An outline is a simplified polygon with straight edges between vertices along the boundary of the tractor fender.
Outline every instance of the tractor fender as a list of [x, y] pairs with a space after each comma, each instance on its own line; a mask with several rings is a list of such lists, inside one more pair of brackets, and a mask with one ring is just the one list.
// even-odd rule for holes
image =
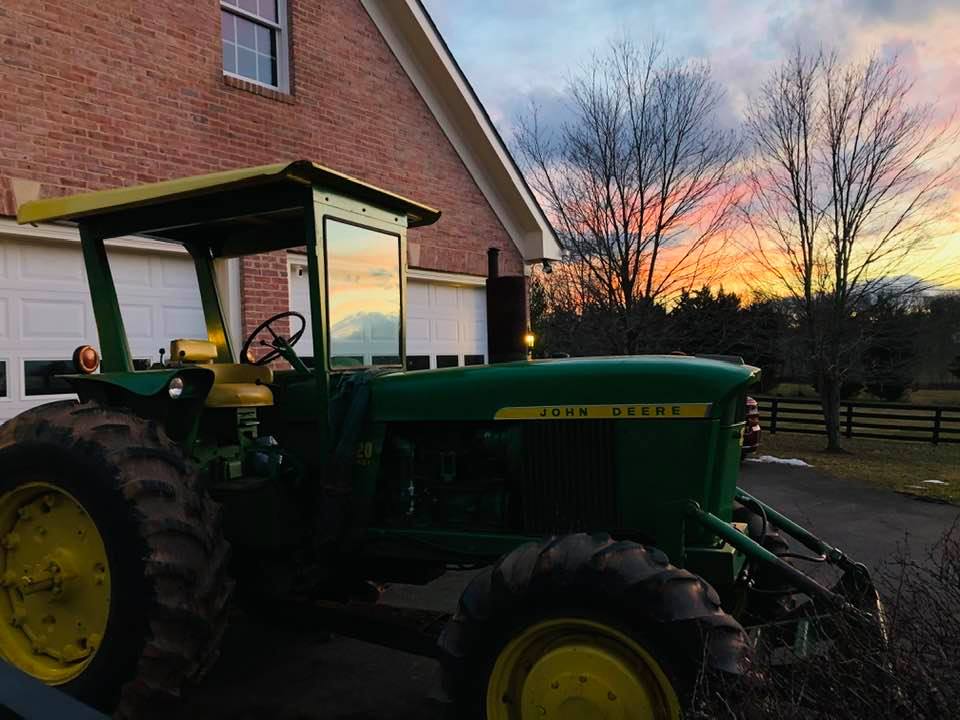
[[[173, 439], [181, 441], [188, 437], [199, 419], [206, 398], [214, 382], [214, 372], [200, 367], [181, 367], [133, 372], [115, 372], [87, 375], [71, 375], [61, 376], [77, 394], [81, 402], [92, 401], [105, 408], [129, 408], [138, 416], [163, 423], [167, 432]], [[183, 392], [176, 398], [171, 397], [168, 389], [175, 377], [183, 381]]]

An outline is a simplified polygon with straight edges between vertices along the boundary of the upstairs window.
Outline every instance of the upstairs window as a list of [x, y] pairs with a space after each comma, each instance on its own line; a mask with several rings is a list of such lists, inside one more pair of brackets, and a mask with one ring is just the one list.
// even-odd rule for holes
[[287, 91], [289, 87], [287, 61], [287, 23], [286, 0], [221, 0], [222, 41], [223, 45], [223, 65], [225, 74], [254, 82], [271, 88]]

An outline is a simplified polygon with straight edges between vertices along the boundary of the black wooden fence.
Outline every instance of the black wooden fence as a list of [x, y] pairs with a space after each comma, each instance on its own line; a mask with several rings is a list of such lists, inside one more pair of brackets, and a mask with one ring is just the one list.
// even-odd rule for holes
[[[841, 401], [840, 414], [840, 432], [844, 437], [879, 439], [934, 443], [960, 443], [960, 406], [936, 406], [873, 402]], [[758, 403], [763, 431], [773, 433], [784, 432], [826, 435], [826, 427], [819, 400], [813, 399], [755, 396]]]

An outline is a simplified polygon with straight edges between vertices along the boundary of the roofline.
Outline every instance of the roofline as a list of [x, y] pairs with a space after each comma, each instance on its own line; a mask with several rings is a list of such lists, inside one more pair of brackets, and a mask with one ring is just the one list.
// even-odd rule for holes
[[[432, 112], [458, 154], [527, 263], [560, 259], [558, 239], [547, 217], [482, 103], [421, 0], [400, 0], [384, 3], [379, 0], [360, 0], [410, 79]], [[459, 91], [454, 98], [447, 88], [438, 87], [437, 80], [451, 82]], [[443, 70], [443, 77], [429, 78], [429, 71]], [[475, 127], [465, 127], [456, 120], [472, 122]], [[492, 158], [502, 171], [497, 174]]]
[[479, 111], [484, 123], [509, 161], [511, 167], [540, 218], [556, 242], [556, 237], [553, 228], [518, 164], [499, 131], [493, 122], [471, 83], [443, 37], [429, 12], [421, 0], [414, 0], [419, 7], [429, 24], [430, 28], [442, 46], [461, 80], [467, 88], [472, 99]]

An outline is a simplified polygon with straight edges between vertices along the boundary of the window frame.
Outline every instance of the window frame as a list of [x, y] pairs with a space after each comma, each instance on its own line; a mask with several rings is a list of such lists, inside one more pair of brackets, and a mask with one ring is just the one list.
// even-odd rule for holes
[[[219, 5], [222, 12], [227, 12], [268, 28], [276, 34], [276, 43], [277, 85], [272, 85], [222, 68], [223, 76], [249, 83], [286, 94], [290, 94], [289, 47], [289, 18], [287, 6], [287, 0], [277, 0], [277, 21], [274, 22], [249, 12], [236, 5], [220, 0]], [[222, 66], [223, 40], [221, 27], [220, 45]]]

